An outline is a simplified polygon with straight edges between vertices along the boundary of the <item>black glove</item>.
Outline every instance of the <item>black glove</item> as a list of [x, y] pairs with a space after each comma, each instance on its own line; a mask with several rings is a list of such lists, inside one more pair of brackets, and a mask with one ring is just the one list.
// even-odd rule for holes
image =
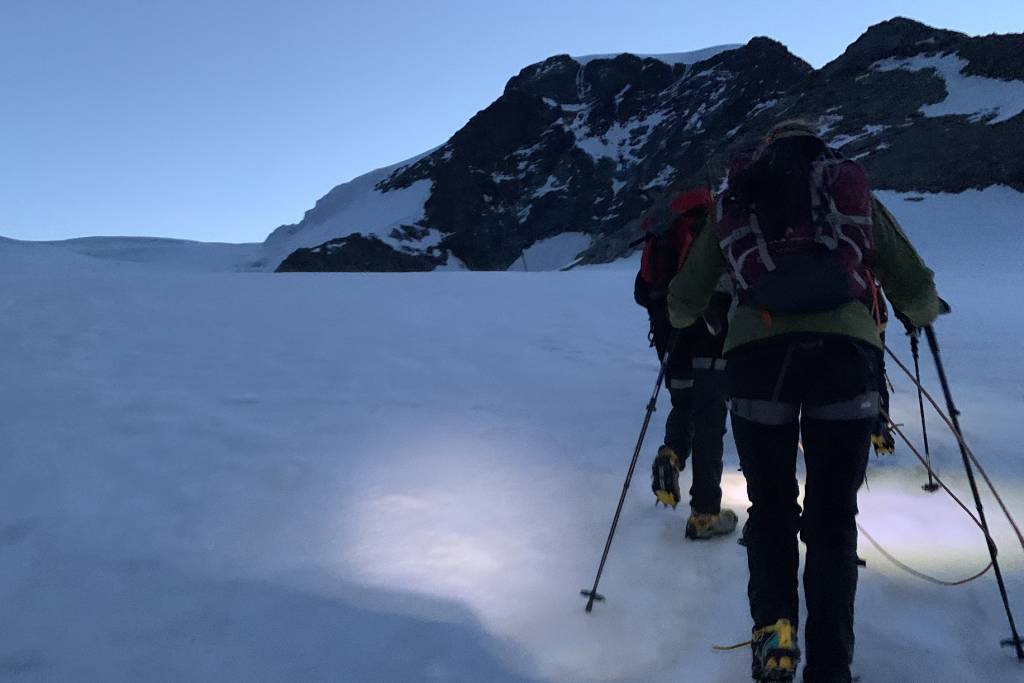
[[[916, 326], [900, 311], [894, 307], [894, 314], [904, 327], [906, 332], [907, 336], [914, 337], [919, 336], [921, 328]], [[942, 298], [938, 296], [939, 308], [939, 315], [945, 315], [951, 313], [951, 306]]]
[[714, 337], [720, 336], [726, 328], [728, 323], [728, 313], [731, 306], [731, 296], [716, 292], [712, 297], [708, 305], [702, 315], [704, 322], [710, 334]]
[[907, 335], [911, 337], [915, 337], [919, 335], [920, 329], [913, 324], [908, 317], [899, 310], [893, 307], [893, 311], [895, 316], [903, 326]]

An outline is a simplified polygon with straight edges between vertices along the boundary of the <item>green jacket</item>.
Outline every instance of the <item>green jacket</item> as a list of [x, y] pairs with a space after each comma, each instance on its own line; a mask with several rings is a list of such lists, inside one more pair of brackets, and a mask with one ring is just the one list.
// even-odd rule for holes
[[[915, 326], [926, 326], [938, 316], [940, 307], [931, 271], [916, 252], [892, 215], [877, 199], [873, 197], [873, 234], [875, 251], [872, 257], [872, 270], [895, 308], [904, 314]], [[724, 347], [724, 353], [751, 342], [793, 332], [806, 332], [843, 335], [863, 340], [881, 348], [882, 344], [876, 322], [867, 307], [859, 301], [852, 301], [830, 311], [800, 314], [775, 314], [766, 317], [762, 311], [743, 305], [738, 307], [731, 322]], [[694, 242], [684, 266], [671, 282], [668, 297], [670, 320], [674, 327], [685, 328], [694, 322], [703, 312], [720, 277], [726, 269], [726, 261], [713, 230], [703, 230]]]

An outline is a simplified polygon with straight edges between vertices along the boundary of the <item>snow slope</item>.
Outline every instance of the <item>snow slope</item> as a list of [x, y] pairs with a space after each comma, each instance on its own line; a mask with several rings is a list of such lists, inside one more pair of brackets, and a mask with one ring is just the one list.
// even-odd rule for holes
[[414, 225], [424, 218], [425, 204], [430, 195], [432, 183], [428, 180], [417, 181], [406, 188], [384, 191], [376, 187], [399, 169], [411, 165], [435, 151], [436, 148], [399, 163], [372, 171], [335, 187], [318, 202], [317, 210], [322, 202], [329, 205], [329, 210], [312, 217], [310, 211], [300, 224], [279, 227], [270, 234], [264, 243], [262, 268], [273, 271], [295, 249], [315, 247], [327, 241], [355, 233], [375, 236], [386, 242], [392, 230], [402, 225]]
[[[688, 52], [659, 54], [641, 54], [635, 55], [643, 59], [649, 58], [661, 61], [671, 65], [684, 65], [688, 66], [711, 58], [723, 52], [740, 48], [742, 44], [725, 44]], [[623, 53], [601, 54], [573, 57], [574, 60], [583, 65], [598, 59], [612, 59]]]
[[511, 271], [548, 271], [560, 269], [575, 261], [578, 255], [591, 245], [591, 236], [584, 233], [568, 232], [538, 241], [523, 251], [522, 255], [507, 269]]
[[[655, 510], [645, 480], [656, 433], [645, 450], [601, 586], [608, 600], [587, 617], [577, 591], [591, 580], [657, 368], [646, 341], [646, 314], [632, 303], [629, 262], [559, 273], [294, 274], [182, 272], [85, 256], [68, 247], [1, 241], [0, 251], [0, 583], [0, 680], [151, 681], [746, 681], [747, 655], [712, 653], [710, 644], [742, 641], [749, 635], [743, 550], [730, 540], [699, 544], [682, 541], [683, 511]], [[957, 311], [938, 326], [967, 434], [1015, 511], [1024, 511], [1019, 418], [1024, 400], [1024, 311], [1004, 304], [1007, 293], [1022, 291], [1020, 227], [1024, 196], [992, 188], [957, 196], [929, 196], [919, 203], [884, 194], [938, 274], [939, 286]], [[991, 578], [960, 589], [940, 589], [909, 578], [861, 543], [868, 562], [859, 591], [857, 671], [866, 681], [1017, 681], [1021, 668], [997, 643], [1007, 630]], [[863, 526], [900, 558], [943, 576], [958, 577], [984, 565], [984, 543], [948, 499], [921, 493], [922, 473], [904, 448], [894, 458], [874, 459], [861, 501]], [[1019, 618], [1024, 605], [1024, 563], [991, 503], [987, 505]], [[936, 468], [960, 491], [966, 491], [954, 443], [931, 421]], [[894, 415], [916, 434], [916, 398], [895, 373]], [[724, 498], [743, 515], [744, 485], [728, 440]], [[894, 333], [892, 343], [906, 359], [906, 344]]]
[[[13, 240], [0, 236], [0, 249], [9, 256], [7, 266], [22, 270], [33, 264], [45, 270], [52, 266], [54, 261], [87, 259], [105, 263], [108, 268], [118, 269], [128, 264], [143, 264], [152, 269], [200, 272], [217, 272], [251, 270], [262, 254], [263, 245], [258, 243], [216, 243], [152, 237], [88, 237], [57, 241], [37, 242]], [[9, 258], [17, 253], [19, 258]]]

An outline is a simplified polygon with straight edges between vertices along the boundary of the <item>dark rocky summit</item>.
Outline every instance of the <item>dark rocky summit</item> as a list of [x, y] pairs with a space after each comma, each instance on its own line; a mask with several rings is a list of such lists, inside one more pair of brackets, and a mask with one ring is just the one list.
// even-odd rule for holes
[[[719, 183], [730, 155], [753, 146], [779, 119], [802, 118], [816, 125], [833, 146], [866, 164], [876, 187], [903, 191], [950, 192], [1001, 184], [1024, 191], [1024, 104], [1024, 35], [972, 37], [899, 18], [872, 27], [835, 60], [816, 71], [773, 39], [757, 37], [742, 47], [705, 52], [706, 58], [618, 56], [577, 59], [562, 54], [527, 67], [508, 81], [502, 96], [467, 122], [446, 144], [409, 163], [376, 172], [331, 190], [298, 224], [278, 228], [267, 241], [283, 252], [279, 270], [427, 271], [456, 261], [471, 269], [505, 269], [536, 242], [567, 232], [588, 234], [593, 240], [578, 262], [604, 262], [623, 255], [637, 235], [637, 217], [672, 186]], [[369, 199], [398, 201], [424, 192], [420, 214], [376, 221], [350, 208]], [[965, 77], [993, 95], [966, 108], [953, 92]], [[337, 221], [336, 234], [326, 241], [321, 238]]]

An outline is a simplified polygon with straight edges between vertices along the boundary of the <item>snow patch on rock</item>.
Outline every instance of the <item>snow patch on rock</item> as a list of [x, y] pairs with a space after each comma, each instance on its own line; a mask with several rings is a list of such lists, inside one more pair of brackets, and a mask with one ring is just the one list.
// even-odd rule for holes
[[667, 118], [666, 112], [659, 111], [642, 118], [634, 118], [623, 123], [615, 122], [602, 134], [595, 135], [590, 131], [587, 113], [583, 113], [578, 115], [568, 129], [576, 137], [576, 146], [585, 152], [596, 162], [604, 158], [612, 159], [621, 163], [634, 163], [640, 160], [639, 150], [646, 144], [652, 130]]
[[577, 232], [566, 232], [555, 236], [537, 241], [524, 251], [522, 256], [511, 264], [508, 270], [513, 271], [551, 271], [558, 270], [572, 263], [580, 253], [591, 246], [591, 236], [585, 233]]
[[985, 122], [990, 125], [1006, 121], [1024, 112], [1024, 81], [994, 79], [962, 73], [969, 63], [955, 53], [942, 54], [921, 54], [908, 59], [892, 58], [879, 61], [872, 65], [873, 70], [882, 72], [904, 70], [915, 72], [930, 70], [945, 81], [947, 96], [941, 102], [925, 105], [920, 110], [926, 117], [937, 117], [955, 115], [967, 115], [972, 122]]
[[533, 198], [538, 198], [553, 192], [558, 192], [563, 191], [567, 188], [567, 183], [559, 180], [554, 175], [549, 175], [544, 185], [537, 189], [533, 194]]
[[880, 133], [888, 127], [883, 125], [867, 125], [859, 131], [855, 133], [838, 135], [829, 140], [829, 145], [834, 148], [838, 149], [857, 140]]
[[642, 190], [664, 187], [670, 184], [675, 175], [676, 171], [672, 166], [665, 166], [659, 173], [659, 174], [643, 186]]
[[764, 101], [760, 102], [752, 108], [748, 116], [753, 117], [762, 112], [777, 105], [778, 101], [777, 99], [771, 99]]

